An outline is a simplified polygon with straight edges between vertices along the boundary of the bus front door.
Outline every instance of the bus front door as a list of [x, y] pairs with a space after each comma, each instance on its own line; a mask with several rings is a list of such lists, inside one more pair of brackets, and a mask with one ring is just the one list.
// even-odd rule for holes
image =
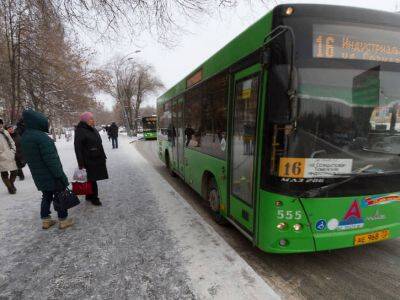
[[252, 236], [254, 229], [254, 213], [255, 185], [254, 183], [256, 148], [257, 110], [259, 99], [260, 73], [261, 68], [258, 64], [235, 74], [235, 84], [233, 96], [233, 107], [232, 114], [233, 118], [230, 142], [230, 187], [229, 210], [229, 217], [243, 230]]

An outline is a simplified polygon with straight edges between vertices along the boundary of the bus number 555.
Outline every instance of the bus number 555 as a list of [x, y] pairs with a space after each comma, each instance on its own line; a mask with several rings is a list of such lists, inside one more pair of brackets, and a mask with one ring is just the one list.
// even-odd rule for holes
[[289, 211], [281, 210], [277, 210], [277, 219], [293, 220], [292, 219], [298, 220], [302, 219], [302, 213], [301, 211], [297, 211], [287, 210]]

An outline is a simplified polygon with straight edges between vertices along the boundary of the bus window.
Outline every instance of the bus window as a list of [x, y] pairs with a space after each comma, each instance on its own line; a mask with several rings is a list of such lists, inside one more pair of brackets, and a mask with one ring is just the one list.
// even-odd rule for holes
[[185, 121], [185, 146], [219, 158], [225, 158], [226, 142], [227, 107], [228, 87], [228, 78], [227, 74], [221, 74], [201, 84], [197, 87], [187, 92], [185, 96]]

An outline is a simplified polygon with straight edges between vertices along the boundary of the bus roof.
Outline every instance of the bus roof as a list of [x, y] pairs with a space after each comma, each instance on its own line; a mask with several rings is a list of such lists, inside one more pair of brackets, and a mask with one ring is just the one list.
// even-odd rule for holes
[[215, 75], [224, 70], [236, 62], [252, 53], [261, 47], [267, 33], [270, 32], [272, 25], [272, 18], [275, 12], [283, 10], [289, 6], [294, 7], [298, 15], [309, 14], [307, 15], [326, 16], [339, 15], [341, 19], [356, 22], [368, 22], [373, 19], [373, 23], [391, 26], [400, 26], [400, 15], [397, 13], [348, 6], [344, 6], [320, 4], [283, 4], [277, 6], [218, 51], [201, 65], [158, 98], [157, 104], [163, 103], [180, 94], [187, 89], [187, 80], [195, 76], [201, 70], [201, 78], [196, 78], [196, 83], [203, 81]]
[[202, 81], [217, 74], [242, 58], [245, 57], [258, 49], [263, 43], [266, 33], [269, 32], [272, 24], [272, 17], [273, 11], [271, 11], [240, 34], [230, 42], [212, 56], [187, 76], [171, 88], [158, 98], [157, 103], [162, 103], [182, 93], [186, 88], [186, 80], [201, 70], [202, 74], [201, 82]]

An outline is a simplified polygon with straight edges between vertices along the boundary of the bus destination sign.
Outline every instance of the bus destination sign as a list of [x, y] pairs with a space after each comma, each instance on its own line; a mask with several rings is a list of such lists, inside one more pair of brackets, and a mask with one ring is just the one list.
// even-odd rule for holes
[[351, 26], [318, 24], [313, 27], [313, 58], [320, 58], [345, 59], [400, 63], [400, 32], [386, 30], [373, 28]]

